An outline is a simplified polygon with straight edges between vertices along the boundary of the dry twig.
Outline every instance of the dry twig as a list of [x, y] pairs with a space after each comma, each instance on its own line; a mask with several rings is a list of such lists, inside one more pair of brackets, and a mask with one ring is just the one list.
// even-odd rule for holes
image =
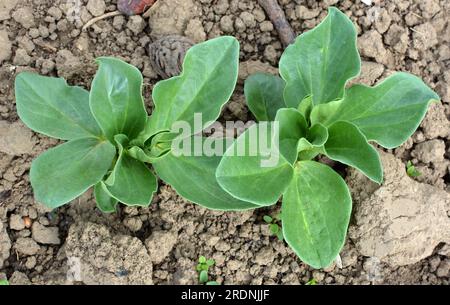
[[295, 40], [295, 35], [290, 25], [286, 19], [285, 15], [283, 11], [278, 4], [277, 0], [258, 0], [259, 4], [263, 8], [273, 24], [277, 31], [281, 41], [285, 48]]
[[97, 22], [101, 20], [119, 15], [123, 14], [120, 11], [116, 10], [117, 11], [110, 12], [100, 16], [94, 18], [90, 20], [83, 26], [82, 31], [85, 31], [91, 26]]

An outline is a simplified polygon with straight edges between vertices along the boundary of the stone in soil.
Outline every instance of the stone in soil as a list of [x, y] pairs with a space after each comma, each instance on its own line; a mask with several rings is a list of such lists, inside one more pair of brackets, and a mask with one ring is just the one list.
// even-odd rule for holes
[[[450, 194], [433, 186], [416, 182], [406, 175], [404, 164], [392, 155], [382, 152], [381, 156], [384, 168], [385, 180], [381, 187], [373, 186], [376, 190], [366, 195], [366, 199], [354, 201], [354, 223], [349, 230], [349, 235], [361, 255], [375, 258], [394, 266], [401, 266], [416, 263], [432, 254], [434, 249], [440, 242], [450, 242], [450, 220], [446, 214], [450, 207]], [[360, 174], [351, 173], [348, 179], [351, 190], [355, 185], [374, 184]]]
[[177, 242], [178, 235], [176, 231], [165, 232], [159, 231], [154, 231], [150, 237], [146, 239], [145, 244], [148, 250], [151, 260], [156, 264], [161, 263], [170, 253]]
[[0, 64], [4, 62], [3, 61], [9, 60], [11, 56], [12, 52], [12, 44], [10, 40], [9, 41], [8, 32], [5, 30], [0, 30]]
[[184, 32], [189, 21], [199, 14], [199, 9], [193, 0], [158, 0], [149, 10], [149, 24], [151, 31], [151, 35], [158, 38], [164, 36], [173, 34], [182, 35]]
[[14, 247], [17, 252], [26, 256], [31, 256], [37, 254], [40, 249], [39, 245], [31, 238], [27, 237], [19, 237], [15, 242]]
[[56, 245], [60, 244], [59, 234], [59, 230], [58, 227], [48, 227], [44, 226], [38, 222], [37, 221], [33, 223], [32, 228], [32, 236], [35, 241], [41, 244], [45, 244]]
[[74, 223], [70, 228], [65, 247], [65, 253], [68, 258], [72, 257], [80, 260], [82, 282], [86, 284], [152, 284], [152, 262], [143, 243], [137, 238], [112, 232], [105, 226], [87, 222]]
[[32, 134], [31, 130], [18, 121], [13, 123], [10, 123], [6, 121], [0, 121], [0, 152], [2, 152], [11, 155], [32, 154], [34, 145], [34, 141], [32, 139]]
[[6, 226], [0, 221], [0, 268], [2, 268], [5, 260], [9, 257], [10, 253], [11, 245], [11, 241], [8, 234], [6, 230]]

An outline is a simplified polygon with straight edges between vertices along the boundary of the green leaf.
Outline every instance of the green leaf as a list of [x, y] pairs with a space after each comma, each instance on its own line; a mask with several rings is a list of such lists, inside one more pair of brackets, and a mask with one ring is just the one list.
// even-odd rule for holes
[[309, 128], [307, 132], [307, 137], [306, 137], [310, 143], [314, 146], [318, 147], [324, 145], [327, 141], [329, 136], [328, 131], [326, 127], [319, 123], [318, 123]]
[[270, 74], [256, 73], [247, 78], [244, 85], [244, 91], [247, 103], [250, 110], [254, 115], [258, 121], [274, 121], [278, 109], [287, 107], [284, 103], [283, 92], [285, 85], [284, 80], [277, 76], [271, 75]]
[[[217, 167], [221, 159], [220, 154], [211, 156], [201, 155], [196, 157], [191, 152], [191, 156], [179, 154], [175, 155], [170, 151], [167, 155], [153, 163], [154, 168], [158, 176], [164, 181], [172, 186], [176, 191], [180, 195], [188, 200], [207, 208], [215, 210], [243, 210], [257, 208], [257, 205], [237, 199], [232, 196], [223, 190], [217, 182], [215, 175]], [[200, 140], [200, 145], [204, 146], [206, 142], [212, 139], [193, 137], [187, 139], [192, 142], [196, 138]], [[223, 139], [216, 140], [217, 145], [222, 142], [224, 148], [218, 148], [221, 153], [227, 146], [223, 143]], [[190, 148], [194, 149], [194, 145]]]
[[208, 272], [206, 270], [202, 270], [199, 275], [199, 282], [202, 284], [208, 282]]
[[416, 169], [414, 165], [413, 165], [411, 161], [408, 161], [406, 167], [406, 169], [408, 176], [413, 177], [413, 178], [416, 177], [420, 176], [422, 173]]
[[272, 223], [273, 219], [273, 218], [268, 215], [264, 215], [263, 218], [264, 221], [269, 224]]
[[358, 128], [350, 122], [340, 121], [332, 124], [328, 129], [329, 136], [327, 141], [325, 144], [325, 154], [331, 159], [356, 168], [365, 174], [369, 178], [375, 182], [381, 183], [383, 179], [383, 174], [382, 165], [378, 153], [374, 147], [369, 144], [364, 136]]
[[56, 208], [65, 204], [82, 194], [90, 187], [100, 181], [107, 172], [111, 165], [116, 152], [114, 147], [109, 141], [100, 141], [95, 138], [85, 138], [70, 141], [54, 148], [50, 149], [43, 153], [31, 163], [30, 178], [36, 200], [51, 208]]
[[94, 116], [104, 133], [111, 142], [114, 142], [114, 136], [118, 134], [125, 134], [130, 139], [134, 139], [144, 128], [146, 123], [147, 117], [142, 95], [142, 89], [143, 79], [139, 70], [133, 66], [126, 63], [118, 59], [107, 57], [102, 57], [97, 59], [99, 66], [98, 70], [93, 81], [90, 96], [90, 104], [91, 110]]
[[276, 224], [271, 224], [270, 223], [269, 228], [272, 234], [276, 235], [279, 231], [279, 226]]
[[302, 161], [296, 164], [294, 177], [283, 196], [282, 211], [282, 227], [285, 240], [296, 253], [302, 261], [315, 268], [324, 268], [330, 265], [339, 253], [344, 243], [351, 212], [351, 197], [344, 180], [328, 166], [314, 161]]
[[125, 204], [131, 206], [148, 206], [151, 202], [153, 195], [157, 189], [157, 179], [145, 164], [129, 156], [124, 148], [127, 144], [128, 140], [125, 135], [116, 135], [114, 138], [119, 147], [119, 157], [111, 174], [105, 182], [107, 189], [112, 197]]
[[314, 107], [311, 112], [310, 117], [311, 123], [312, 125], [320, 123], [326, 122], [328, 118], [329, 118], [336, 114], [343, 101], [344, 100], [336, 100], [325, 104], [321, 104]]
[[117, 200], [110, 196], [109, 192], [107, 189], [105, 184], [102, 181], [97, 183], [94, 187], [94, 194], [97, 206], [97, 208], [103, 212], [104, 213], [112, 213], [116, 212], [116, 209], [118, 202]]
[[330, 7], [327, 17], [315, 28], [299, 36], [294, 43], [287, 48], [281, 58], [279, 64], [281, 77], [286, 81], [286, 87], [284, 93], [285, 101], [288, 107], [297, 108], [300, 102], [308, 95], [312, 96], [313, 105], [318, 105], [343, 97], [345, 85], [348, 80], [358, 75], [360, 71], [360, 59], [356, 45], [356, 38], [357, 34], [354, 25], [346, 15], [334, 7]]
[[313, 108], [312, 105], [312, 99], [309, 95], [303, 99], [300, 103], [297, 108], [300, 113], [308, 120], [310, 116], [310, 114]]
[[207, 261], [205, 256], [200, 256], [198, 262], [199, 260], [199, 263], [203, 264], [207, 262], [205, 261]]
[[9, 281], [6, 279], [0, 279], [0, 286], [8, 286], [9, 285]]
[[345, 97], [340, 106], [333, 115], [322, 122], [328, 126], [337, 121], [348, 121], [354, 124], [359, 128], [369, 141], [375, 141], [385, 148], [394, 148], [405, 142], [413, 133], [418, 127], [425, 115], [429, 104], [434, 100], [439, 100], [439, 96], [423, 83], [419, 78], [407, 73], [400, 72], [389, 77], [375, 87], [369, 87], [362, 85], [355, 85], [348, 89]]
[[139, 147], [135, 146], [133, 146], [128, 150], [128, 154], [133, 158], [139, 161], [147, 163], [153, 163], [164, 157], [170, 150], [170, 148], [163, 151], [161, 153], [155, 154], [153, 152], [146, 149], [145, 150]]
[[190, 135], [200, 132], [206, 126], [194, 126], [194, 113], [202, 113], [203, 122], [215, 121], [218, 117], [224, 104], [228, 101], [234, 90], [238, 75], [239, 43], [235, 38], [228, 36], [223, 36], [196, 45], [189, 49], [185, 57], [182, 74], [160, 82], [154, 87], [152, 94], [155, 108], [150, 119], [150, 129], [153, 134], [165, 130], [171, 130], [173, 122], [186, 121], [192, 129]]
[[210, 281], [205, 284], [207, 285], [219, 285], [219, 283], [215, 281]]
[[323, 153], [323, 146], [326, 142], [328, 138], [328, 131], [326, 127], [319, 123], [314, 125], [307, 130], [306, 138], [301, 138], [298, 143], [297, 147], [298, 155], [299, 160], [310, 160], [317, 156], [319, 153]]
[[209, 267], [213, 266], [215, 264], [215, 260], [211, 259], [209, 259], [206, 261], [206, 265]]
[[[294, 164], [297, 159], [297, 146], [299, 139], [306, 136], [308, 128], [307, 123], [304, 117], [298, 110], [290, 108], [285, 108], [279, 110], [276, 115], [275, 121], [278, 122], [278, 126], [279, 130], [278, 135], [279, 151], [290, 164]], [[274, 136], [278, 136], [275, 133]]]
[[293, 172], [293, 168], [280, 154], [276, 148], [272, 146], [272, 137], [273, 129], [271, 123], [263, 122], [252, 126], [246, 131], [228, 148], [218, 166], [216, 174], [217, 180], [220, 186], [236, 198], [254, 203], [260, 205], [268, 205], [275, 204], [288, 185], [292, 178]]
[[278, 231], [276, 235], [278, 239], [278, 240], [282, 241], [284, 240], [283, 231], [282, 229]]
[[89, 92], [80, 87], [69, 86], [64, 79], [47, 77], [28, 72], [22, 72], [15, 78], [15, 91], [17, 112], [22, 121], [33, 130], [48, 136], [64, 140], [69, 140], [81, 138], [100, 136], [102, 133], [91, 112], [89, 106]]

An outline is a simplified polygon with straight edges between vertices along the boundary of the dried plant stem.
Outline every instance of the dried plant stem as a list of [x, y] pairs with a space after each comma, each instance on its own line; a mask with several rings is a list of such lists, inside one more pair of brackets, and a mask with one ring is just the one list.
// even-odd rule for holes
[[82, 31], [85, 31], [91, 26], [97, 22], [101, 20], [119, 15], [123, 14], [120, 11], [116, 10], [117, 11], [110, 12], [100, 16], [94, 18], [90, 20], [83, 26]]
[[259, 4], [263, 8], [276, 29], [279, 35], [282, 44], [286, 47], [290, 44], [295, 40], [295, 35], [288, 21], [287, 20], [283, 11], [279, 5], [277, 0], [258, 0]]

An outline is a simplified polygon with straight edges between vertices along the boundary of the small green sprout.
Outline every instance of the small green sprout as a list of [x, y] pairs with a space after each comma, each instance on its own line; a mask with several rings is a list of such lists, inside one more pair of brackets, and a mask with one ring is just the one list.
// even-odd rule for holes
[[213, 281], [209, 281], [209, 276], [208, 272], [210, 267], [214, 266], [215, 262], [213, 259], [208, 259], [207, 260], [205, 256], [200, 256], [198, 262], [196, 269], [199, 273], [199, 282], [200, 284], [213, 285], [219, 285], [217, 282]]
[[313, 278], [312, 279], [308, 281], [305, 285], [317, 285], [317, 281]]
[[266, 215], [263, 216], [263, 220], [269, 225], [269, 229], [272, 235], [277, 236], [277, 238], [281, 241], [283, 241], [284, 240], [283, 233], [281, 226], [281, 217], [280, 212], [273, 217]]
[[408, 161], [406, 167], [406, 171], [408, 175], [409, 176], [414, 178], [420, 176], [422, 173], [416, 169], [414, 165], [413, 165], [411, 161]]
[[9, 285], [9, 281], [6, 279], [0, 279], [0, 286], [5, 286]]

